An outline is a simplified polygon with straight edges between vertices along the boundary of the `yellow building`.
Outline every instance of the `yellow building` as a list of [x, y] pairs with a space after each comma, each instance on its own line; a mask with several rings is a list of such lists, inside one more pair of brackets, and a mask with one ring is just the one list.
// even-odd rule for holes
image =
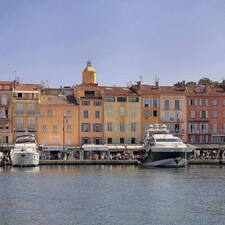
[[37, 127], [36, 128], [37, 122], [37, 105], [39, 102], [41, 91], [41, 85], [37, 84], [15, 84], [15, 87], [13, 91], [13, 97], [12, 101], [13, 105], [13, 123], [14, 141], [16, 137], [16, 136], [22, 134], [26, 132], [36, 135]]
[[133, 91], [127, 87], [102, 87], [103, 91], [104, 107], [104, 137], [105, 143], [110, 144], [138, 144], [142, 141], [141, 132], [141, 104], [140, 97]]
[[37, 130], [37, 139], [38, 143], [47, 146], [62, 146], [66, 147], [71, 146], [77, 146], [79, 145], [78, 118], [78, 106], [74, 97], [70, 95], [71, 96], [61, 95], [51, 95], [45, 94], [40, 97], [40, 102], [37, 108], [39, 113], [38, 117]]
[[170, 131], [172, 133], [180, 137], [185, 141], [187, 140], [186, 132], [187, 130], [187, 106], [186, 89], [185, 87], [169, 86], [161, 86], [160, 89], [160, 119], [161, 123], [166, 124]]
[[74, 95], [79, 105], [79, 129], [80, 139], [79, 141], [80, 145], [87, 144], [103, 144], [103, 109], [101, 89], [97, 84], [96, 79], [96, 72], [89, 62], [83, 73], [83, 84], [74, 87]]

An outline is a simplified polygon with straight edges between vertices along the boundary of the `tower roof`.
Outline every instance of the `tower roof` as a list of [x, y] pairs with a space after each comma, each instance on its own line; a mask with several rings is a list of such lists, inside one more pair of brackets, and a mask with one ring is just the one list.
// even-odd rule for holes
[[92, 66], [90, 59], [88, 62], [87, 60], [87, 65], [83, 72], [87, 72], [85, 71], [90, 72], [95, 72], [96, 74], [96, 71]]

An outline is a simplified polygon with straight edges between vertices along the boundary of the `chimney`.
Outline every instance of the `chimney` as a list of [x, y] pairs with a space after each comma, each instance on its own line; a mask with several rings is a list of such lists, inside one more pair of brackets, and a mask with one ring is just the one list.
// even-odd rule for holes
[[141, 85], [141, 81], [137, 81], [137, 85], [138, 91], [140, 89]]
[[159, 86], [159, 81], [156, 81], [155, 84], [155, 85], [158, 90]]

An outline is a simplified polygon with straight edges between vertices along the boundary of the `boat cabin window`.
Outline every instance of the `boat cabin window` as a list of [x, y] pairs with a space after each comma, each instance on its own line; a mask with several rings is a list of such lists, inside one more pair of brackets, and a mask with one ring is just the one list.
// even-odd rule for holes
[[180, 142], [182, 141], [178, 138], [158, 138], [157, 137], [156, 142]]
[[35, 143], [35, 140], [33, 139], [20, 139], [16, 140], [16, 143]]

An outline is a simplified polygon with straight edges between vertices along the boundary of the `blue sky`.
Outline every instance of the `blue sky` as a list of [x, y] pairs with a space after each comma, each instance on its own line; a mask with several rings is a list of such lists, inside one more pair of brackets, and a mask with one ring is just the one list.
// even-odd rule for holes
[[90, 59], [97, 72], [97, 80], [100, 85], [125, 85], [130, 81], [137, 81], [141, 75], [145, 83], [152, 84], [156, 76], [160, 79], [160, 85], [173, 85], [176, 81], [187, 80], [196, 80], [206, 76], [214, 80], [220, 80], [225, 79], [225, 1], [221, 0], [136, 0], [40, 0], [0, 0], [0, 70], [1, 80], [14, 80], [16, 71], [24, 83], [38, 83], [42, 80], [49, 80], [50, 86], [56, 87], [80, 83], [83, 69], [86, 65], [86, 61]]

